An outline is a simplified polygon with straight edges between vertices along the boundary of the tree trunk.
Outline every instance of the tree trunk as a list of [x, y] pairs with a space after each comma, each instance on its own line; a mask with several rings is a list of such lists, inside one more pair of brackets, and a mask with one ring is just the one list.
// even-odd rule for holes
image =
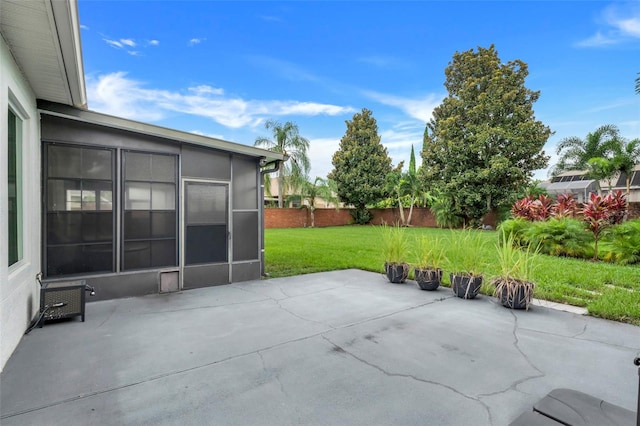
[[399, 197], [398, 196], [399, 208], [400, 215], [402, 226], [405, 226], [406, 224], [404, 216], [404, 213], [401, 198]]
[[414, 205], [416, 201], [416, 197], [412, 197], [411, 200], [411, 204], [407, 220], [407, 226], [409, 226], [411, 222], [412, 214]]
[[312, 205], [310, 208], [311, 224], [312, 229], [315, 225], [315, 216], [314, 211], [315, 209]]

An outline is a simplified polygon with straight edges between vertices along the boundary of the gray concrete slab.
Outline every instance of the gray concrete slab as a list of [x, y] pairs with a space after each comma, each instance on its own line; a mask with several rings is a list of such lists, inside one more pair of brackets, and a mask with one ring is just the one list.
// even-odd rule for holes
[[434, 292], [420, 291], [414, 284], [390, 285], [381, 274], [350, 270], [234, 284], [165, 295], [88, 303], [85, 324], [77, 320], [49, 324], [25, 336], [0, 377], [0, 421], [1, 425], [60, 424], [68, 425], [195, 424], [281, 425], [318, 424], [337, 425], [418, 424], [441, 425], [506, 425], [557, 386], [576, 389], [635, 411], [638, 379], [632, 360], [640, 350], [640, 328], [537, 306], [526, 312], [509, 311], [483, 295], [474, 300], [457, 299], [446, 287]]

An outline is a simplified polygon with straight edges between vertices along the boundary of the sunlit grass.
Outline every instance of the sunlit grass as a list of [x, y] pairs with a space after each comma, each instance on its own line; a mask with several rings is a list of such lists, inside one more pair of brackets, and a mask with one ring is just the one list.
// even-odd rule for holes
[[[536, 285], [534, 297], [552, 301], [587, 307], [591, 315], [640, 325], [640, 266], [622, 266], [605, 263], [541, 255], [538, 260], [539, 266], [533, 274]], [[272, 277], [279, 277], [334, 270], [354, 268], [382, 273], [384, 261], [382, 253], [380, 228], [371, 226], [346, 226], [344, 227], [316, 228], [271, 229], [265, 230], [266, 270]], [[479, 231], [487, 244], [482, 255], [485, 265], [482, 269], [487, 283], [500, 272], [494, 245], [498, 242], [498, 232]], [[438, 237], [446, 244], [457, 231], [428, 228], [406, 228], [411, 246], [417, 237], [424, 235]], [[489, 295], [491, 287], [486, 284], [482, 290]], [[448, 274], [444, 273], [443, 284], [448, 285]]]

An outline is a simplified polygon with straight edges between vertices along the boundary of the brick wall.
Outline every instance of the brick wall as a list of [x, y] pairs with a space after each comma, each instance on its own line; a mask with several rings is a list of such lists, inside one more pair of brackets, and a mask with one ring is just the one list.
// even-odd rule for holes
[[[305, 208], [265, 208], [265, 228], [290, 228], [311, 226], [310, 211]], [[315, 210], [315, 227], [342, 226], [350, 224], [352, 220], [350, 213], [350, 209], [319, 209]], [[379, 225], [383, 223], [392, 224], [400, 221], [399, 209], [370, 209], [373, 216], [371, 223], [375, 225]], [[411, 222], [411, 226], [433, 227], [437, 226], [434, 216], [428, 208], [414, 208]], [[405, 209], [405, 218], [408, 218], [409, 209]]]

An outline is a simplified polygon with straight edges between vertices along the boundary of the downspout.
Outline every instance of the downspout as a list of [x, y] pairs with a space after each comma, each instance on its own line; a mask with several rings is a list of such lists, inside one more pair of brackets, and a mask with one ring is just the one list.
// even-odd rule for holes
[[[265, 237], [264, 214], [264, 175], [268, 173], [273, 173], [279, 171], [283, 163], [289, 159], [289, 157], [285, 155], [283, 160], [276, 160], [268, 162], [263, 157], [260, 161], [260, 166], [263, 168], [260, 172], [260, 203], [259, 203], [262, 220], [260, 243], [260, 271], [261, 277], [268, 277], [268, 275], [265, 271]], [[272, 169], [268, 167], [273, 166]]]

